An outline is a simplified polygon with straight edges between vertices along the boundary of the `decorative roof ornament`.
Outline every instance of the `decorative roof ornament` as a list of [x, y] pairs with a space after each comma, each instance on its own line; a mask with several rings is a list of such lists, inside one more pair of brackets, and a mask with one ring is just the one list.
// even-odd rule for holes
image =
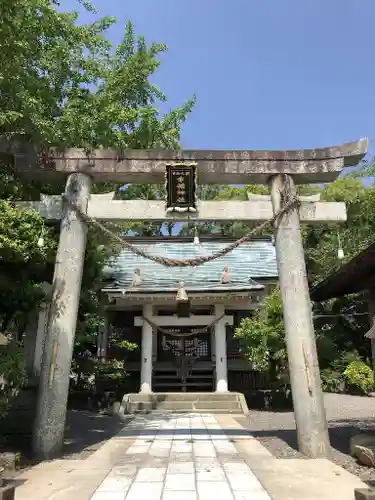
[[141, 285], [142, 280], [139, 268], [135, 268], [132, 280], [132, 284], [131, 285], [132, 287], [136, 287]]
[[264, 289], [264, 285], [262, 285], [258, 282], [252, 279], [250, 275], [248, 278], [248, 283], [253, 286], [258, 288], [258, 290], [260, 286], [260, 289]]
[[220, 281], [222, 284], [226, 284], [230, 283], [229, 266], [225, 264], [223, 268], [223, 271], [221, 275], [221, 279]]
[[175, 162], [166, 164], [165, 182], [166, 192], [166, 212], [197, 212], [196, 203], [197, 199], [196, 195], [197, 187], [197, 163], [193, 162]]
[[176, 298], [176, 302], [180, 303], [181, 302], [187, 302], [189, 301], [188, 296], [184, 287], [184, 282], [180, 282], [179, 284], [179, 288], [177, 292]]

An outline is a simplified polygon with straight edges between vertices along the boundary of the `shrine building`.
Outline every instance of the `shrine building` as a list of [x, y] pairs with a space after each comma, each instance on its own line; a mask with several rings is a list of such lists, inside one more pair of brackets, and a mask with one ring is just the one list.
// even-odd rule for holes
[[[240, 245], [228, 254], [196, 267], [185, 267], [171, 268], [134, 254], [130, 249], [125, 249], [105, 270], [107, 280], [102, 290], [102, 298], [105, 305], [106, 319], [104, 331], [99, 336], [99, 355], [106, 357], [109, 337], [115, 332], [122, 338], [138, 345], [138, 349], [126, 353], [125, 366], [130, 378], [130, 393], [201, 392], [245, 392], [245, 388], [257, 389], [264, 387], [263, 374], [253, 370], [251, 364], [240, 355], [240, 341], [234, 338], [234, 333], [242, 318], [249, 316], [260, 306], [265, 296], [278, 280], [275, 249], [271, 238], [259, 238]], [[148, 254], [182, 260], [215, 254], [235, 240], [227, 237], [201, 237], [199, 242], [186, 237], [127, 238], [135, 247]]]

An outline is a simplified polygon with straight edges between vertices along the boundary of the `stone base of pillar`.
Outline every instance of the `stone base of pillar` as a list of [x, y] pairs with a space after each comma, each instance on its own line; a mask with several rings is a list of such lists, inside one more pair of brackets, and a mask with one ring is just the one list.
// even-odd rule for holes
[[141, 387], [139, 392], [142, 394], [151, 394], [153, 393], [152, 389], [149, 384], [142, 383]]
[[222, 380], [218, 381], [215, 392], [219, 393], [217, 392], [223, 393], [228, 392], [228, 386], [226, 381]]
[[355, 496], [355, 500], [375, 500], [375, 490], [373, 489], [355, 489], [354, 492]]
[[14, 480], [3, 480], [3, 484], [0, 487], [0, 500], [14, 500], [15, 498], [15, 490], [16, 486], [18, 486], [17, 482]]

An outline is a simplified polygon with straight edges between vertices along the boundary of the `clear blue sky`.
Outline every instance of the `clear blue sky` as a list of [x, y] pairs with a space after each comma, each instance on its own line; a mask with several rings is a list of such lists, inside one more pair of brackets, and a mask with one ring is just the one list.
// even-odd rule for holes
[[[138, 33], [145, 36], [146, 40], [166, 43], [170, 49], [163, 57], [163, 63], [154, 80], [169, 97], [168, 107], [177, 106], [195, 92], [199, 101], [183, 129], [182, 142], [184, 148], [205, 149], [288, 149], [317, 147], [338, 144], [364, 137], [375, 138], [375, 60], [374, 40], [375, 0], [273, 0], [131, 0], [93, 0], [102, 15], [117, 16], [117, 25], [110, 30], [110, 38], [113, 43], [120, 41], [125, 21], [129, 19], [134, 23]], [[62, 9], [69, 10], [77, 7], [76, 0], [62, 0]], [[90, 19], [89, 14], [83, 14], [82, 21]], [[375, 146], [370, 144], [370, 151], [375, 154]]]

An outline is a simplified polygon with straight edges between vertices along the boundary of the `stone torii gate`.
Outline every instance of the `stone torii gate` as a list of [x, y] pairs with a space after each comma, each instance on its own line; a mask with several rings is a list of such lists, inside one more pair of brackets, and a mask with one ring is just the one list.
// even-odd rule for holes
[[[61, 220], [60, 238], [56, 258], [51, 307], [45, 340], [34, 435], [34, 450], [40, 457], [49, 458], [59, 453], [62, 447], [69, 385], [69, 379], [86, 243], [87, 225], [74, 207], [78, 207], [81, 212], [102, 221], [129, 220], [173, 220], [177, 221], [208, 220], [238, 220], [257, 222], [268, 220], [296, 194], [296, 184], [331, 182], [337, 178], [344, 167], [357, 165], [367, 151], [367, 139], [340, 146], [310, 150], [288, 151], [136, 151], [95, 150], [91, 155], [80, 149], [67, 149], [63, 153], [54, 151], [39, 156], [37, 149], [27, 145], [10, 146], [6, 142], [0, 143], [0, 149], [7, 158], [12, 160], [16, 173], [24, 178], [41, 179], [45, 182], [66, 178], [65, 197], [43, 197], [39, 202], [21, 203], [22, 207], [37, 209], [46, 219]], [[329, 455], [329, 441], [320, 379], [303, 247], [300, 231], [300, 221], [309, 223], [342, 222], [346, 220], [345, 203], [326, 203], [301, 199], [299, 205], [294, 205], [275, 221], [275, 242], [284, 315], [291, 384], [300, 451], [310, 457], [323, 457]], [[270, 184], [271, 197], [250, 197], [249, 201], [197, 201], [196, 212], [179, 213], [167, 211], [162, 201], [117, 201], [102, 195], [90, 195], [92, 182], [139, 183], [164, 183], [166, 167], [169, 162], [194, 162], [197, 166], [198, 183], [203, 184]]]

